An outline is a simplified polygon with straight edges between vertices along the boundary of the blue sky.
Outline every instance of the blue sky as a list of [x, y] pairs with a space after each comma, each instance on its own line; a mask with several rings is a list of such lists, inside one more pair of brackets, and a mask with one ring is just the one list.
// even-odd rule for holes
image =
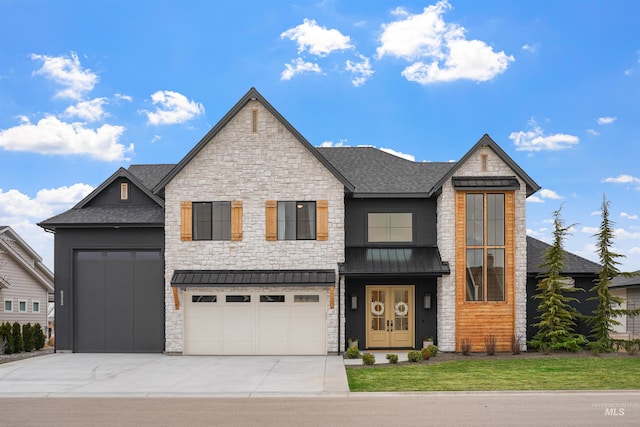
[[552, 212], [561, 207], [565, 223], [574, 225], [565, 248], [595, 261], [594, 245], [603, 193], [610, 202], [610, 217], [616, 224], [615, 250], [623, 254], [622, 269], [640, 270], [640, 2], [630, 0], [517, 2], [505, 0], [348, 1], [344, 0], [310, 1], [63, 1], [0, 0], [0, 225], [11, 225], [53, 267], [53, 237], [34, 224], [69, 208], [120, 167], [137, 163], [177, 163], [250, 87], [256, 87], [288, 121], [314, 145], [372, 145], [418, 161], [458, 161], [486, 132], [543, 188], [527, 201], [528, 234], [549, 241]]

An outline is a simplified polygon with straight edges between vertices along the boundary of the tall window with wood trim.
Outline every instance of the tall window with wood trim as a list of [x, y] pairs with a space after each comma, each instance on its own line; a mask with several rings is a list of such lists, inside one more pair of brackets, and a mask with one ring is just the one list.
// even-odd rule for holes
[[120, 200], [123, 201], [127, 201], [129, 198], [129, 187], [127, 182], [122, 182], [120, 185]]
[[257, 109], [253, 109], [251, 112], [251, 129], [252, 133], [257, 133], [258, 131], [258, 111]]
[[466, 198], [465, 224], [466, 266], [466, 301], [505, 301], [505, 195], [501, 193], [467, 193]]

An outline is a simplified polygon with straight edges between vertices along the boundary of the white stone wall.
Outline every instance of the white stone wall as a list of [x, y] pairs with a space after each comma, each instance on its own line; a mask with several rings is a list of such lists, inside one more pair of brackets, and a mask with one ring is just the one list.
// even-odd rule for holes
[[[444, 351], [455, 351], [455, 223], [455, 192], [450, 181], [443, 185], [442, 192], [438, 199], [437, 217], [438, 225], [438, 246], [443, 260], [449, 262], [451, 272], [450, 276], [443, 276], [438, 282], [438, 345]], [[516, 312], [515, 325], [515, 333], [523, 338], [523, 349], [525, 349], [524, 337], [526, 337], [526, 275], [527, 267], [526, 244], [526, 184], [518, 177], [521, 189], [515, 192], [515, 242], [516, 246], [515, 255], [515, 308]], [[453, 176], [516, 176], [515, 172], [505, 163], [488, 147], [480, 147], [467, 162], [459, 167]], [[487, 171], [482, 171], [482, 154], [488, 155]]]
[[[329, 171], [272, 115], [257, 101], [250, 101], [191, 161], [165, 188], [165, 283], [166, 305], [166, 352], [183, 352], [183, 311], [175, 311], [170, 281], [173, 271], [179, 269], [334, 269], [338, 278], [338, 263], [344, 262], [344, 185]], [[267, 200], [295, 201], [300, 200], [329, 200], [329, 239], [325, 241], [267, 241], [265, 231], [265, 204]], [[225, 201], [238, 200], [243, 202], [243, 241], [201, 241], [181, 242], [180, 237], [180, 201]], [[336, 293], [336, 307], [328, 310], [328, 352], [338, 351], [338, 305], [343, 298]], [[252, 109], [258, 109], [258, 132], [252, 133]]]

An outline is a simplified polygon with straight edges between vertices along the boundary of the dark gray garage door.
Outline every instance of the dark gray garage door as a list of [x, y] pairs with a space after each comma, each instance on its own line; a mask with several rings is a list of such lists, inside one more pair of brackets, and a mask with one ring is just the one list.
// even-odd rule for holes
[[76, 251], [75, 305], [75, 352], [162, 352], [164, 348], [164, 295], [163, 274], [161, 254], [159, 250], [121, 251]]

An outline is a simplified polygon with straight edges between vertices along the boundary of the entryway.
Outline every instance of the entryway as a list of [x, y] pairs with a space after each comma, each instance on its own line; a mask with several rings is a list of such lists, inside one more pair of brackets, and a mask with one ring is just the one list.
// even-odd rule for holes
[[367, 302], [367, 320], [366, 325], [367, 335], [366, 348], [414, 348], [414, 286], [366, 286]]

